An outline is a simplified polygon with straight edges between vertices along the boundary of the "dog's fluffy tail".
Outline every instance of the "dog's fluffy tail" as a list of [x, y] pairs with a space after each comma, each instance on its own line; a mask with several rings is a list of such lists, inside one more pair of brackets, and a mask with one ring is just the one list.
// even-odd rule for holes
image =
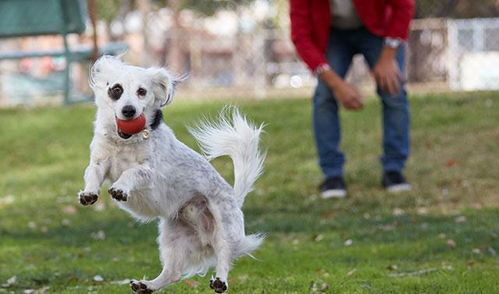
[[241, 207], [247, 194], [253, 190], [253, 185], [262, 172], [265, 155], [259, 151], [259, 137], [263, 129], [263, 125], [257, 127], [248, 121], [239, 111], [236, 107], [225, 107], [220, 113], [220, 120], [214, 123], [206, 120], [200, 123], [197, 128], [190, 128], [191, 134], [195, 137], [206, 156], [209, 160], [221, 156], [226, 155], [230, 156], [233, 161], [234, 167], [234, 190], [239, 206]]

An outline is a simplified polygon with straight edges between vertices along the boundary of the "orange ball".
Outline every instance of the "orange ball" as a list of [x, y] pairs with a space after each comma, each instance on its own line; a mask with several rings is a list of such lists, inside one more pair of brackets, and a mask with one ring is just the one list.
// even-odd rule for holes
[[117, 128], [123, 133], [126, 134], [130, 135], [138, 133], [143, 130], [144, 130], [146, 122], [146, 120], [144, 114], [141, 114], [140, 116], [134, 119], [130, 120], [121, 120], [117, 118], [116, 119]]

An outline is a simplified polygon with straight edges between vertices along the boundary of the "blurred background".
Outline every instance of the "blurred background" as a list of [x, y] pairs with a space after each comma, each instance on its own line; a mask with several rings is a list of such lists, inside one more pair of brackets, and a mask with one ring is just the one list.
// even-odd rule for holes
[[[165, 66], [177, 74], [190, 73], [190, 77], [182, 86], [181, 96], [204, 99], [231, 97], [257, 98], [274, 97], [301, 97], [309, 95], [316, 81], [297, 57], [290, 39], [288, 7], [288, 0], [223, 0], [213, 1], [191, 0], [118, 0], [92, 1], [64, 0], [68, 5], [79, 6], [85, 23], [84, 30], [68, 35], [67, 41], [70, 51], [93, 51], [94, 43], [103, 48], [115, 44], [121, 44], [108, 53], [127, 52], [125, 59], [132, 64], [143, 66]], [[489, 90], [499, 89], [499, 0], [418, 0], [415, 18], [412, 24], [409, 43], [408, 72], [409, 88], [414, 92]], [[64, 71], [67, 59], [62, 51], [64, 39], [58, 34], [5, 33], [5, 24], [28, 20], [22, 17], [32, 6], [30, 2], [44, 3], [61, 1], [2, 0], [0, 6], [4, 29], [0, 33], [0, 106], [60, 103], [64, 100]], [[75, 58], [70, 69], [70, 103], [91, 95], [86, 82], [91, 55], [81, 58]], [[362, 57], [358, 55], [348, 78], [366, 91], [374, 87]], [[37, 19], [42, 22], [47, 14], [42, 5], [29, 12], [29, 21], [35, 28]], [[6, 6], [10, 2], [25, 3], [27, 7], [22, 15]], [[32, 57], [37, 51], [52, 52], [52, 56]]]
[[[412, 118], [412, 143], [407, 175], [414, 189], [406, 194], [392, 195], [380, 187], [381, 171], [378, 160], [382, 132], [379, 101], [370, 98], [362, 111], [342, 111], [342, 147], [348, 158], [345, 174], [350, 196], [337, 201], [320, 199], [317, 186], [323, 178], [319, 169], [310, 122], [310, 98], [316, 81], [296, 55], [290, 38], [287, 0], [0, 0], [0, 293], [96, 293], [115, 294], [128, 293], [130, 278], [155, 277], [160, 269], [156, 244], [157, 224], [139, 224], [118, 208], [105, 191], [93, 207], [82, 207], [75, 196], [83, 186], [83, 174], [88, 161], [95, 107], [89, 103], [62, 108], [62, 104], [92, 100], [87, 74], [93, 58], [102, 53], [118, 54], [126, 51], [125, 61], [142, 66], [167, 66], [176, 74], [190, 73], [190, 78], [182, 84], [174, 103], [165, 110], [165, 120], [182, 142], [199, 151], [186, 126], [192, 126], [203, 117], [213, 117], [228, 102], [239, 106], [252, 122], [266, 124], [261, 146], [267, 153], [264, 173], [244, 205], [246, 231], [267, 233], [266, 242], [255, 255], [257, 259], [241, 258], [231, 272], [230, 293], [414, 293], [441, 294], [498, 293], [499, 209], [498, 154], [499, 122], [499, 0], [416, 0], [417, 10], [411, 28], [407, 62]], [[357, 58], [348, 78], [370, 97], [374, 97], [374, 85], [361, 57]], [[209, 275], [188, 279], [168, 288], [167, 293], [207, 293]], [[223, 177], [232, 181], [232, 163], [225, 157], [212, 162]]]

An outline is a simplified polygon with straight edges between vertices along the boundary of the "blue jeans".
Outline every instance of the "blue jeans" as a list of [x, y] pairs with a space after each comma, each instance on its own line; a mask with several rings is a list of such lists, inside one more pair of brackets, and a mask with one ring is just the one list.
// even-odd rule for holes
[[[326, 178], [342, 175], [345, 156], [340, 150], [340, 124], [338, 112], [338, 104], [330, 88], [319, 79], [313, 98], [313, 123], [316, 142], [319, 158], [319, 164]], [[383, 153], [381, 160], [384, 171], [402, 171], [409, 153], [410, 141], [409, 135], [410, 127], [410, 116], [407, 95], [403, 82], [401, 82], [401, 92], [394, 96], [385, 93], [378, 87], [377, 92], [382, 101], [383, 111]], [[383, 46], [383, 39], [369, 32], [364, 28], [349, 30], [340, 30], [332, 29], [330, 33], [329, 42], [326, 55], [329, 64], [337, 74], [344, 78], [355, 54], [362, 54], [371, 69], [375, 66]], [[401, 72], [405, 71], [405, 48], [400, 47], [396, 57]]]

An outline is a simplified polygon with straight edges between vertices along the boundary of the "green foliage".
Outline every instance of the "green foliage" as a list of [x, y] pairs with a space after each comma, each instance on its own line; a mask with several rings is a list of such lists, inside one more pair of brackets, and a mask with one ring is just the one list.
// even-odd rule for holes
[[472, 1], [466, 0], [445, 0], [441, 1], [429, 0], [416, 0], [416, 17], [419, 18], [435, 17], [458, 18], [494, 17], [499, 16], [499, 3], [495, 0], [476, 0]]
[[254, 2], [254, 0], [217, 0], [213, 1], [193, 0], [152, 0], [157, 6], [162, 7], [167, 6], [174, 9], [177, 7], [181, 10], [184, 9], [190, 9], [199, 13], [205, 16], [211, 16], [216, 12], [221, 9], [229, 9], [233, 10], [237, 9], [240, 5], [247, 5], [250, 3]]
[[110, 0], [100, 1], [96, 0], [96, 5], [98, 18], [104, 20], [109, 23], [110, 22], [117, 16], [120, 10], [120, 7], [128, 0]]
[[217, 11], [221, 9], [228, 9], [235, 10], [239, 6], [246, 5], [254, 1], [251, 0], [220, 0], [214, 1], [192, 0], [181, 0], [181, 7], [184, 8], [191, 9], [197, 12], [207, 16], [213, 15]]
[[[413, 128], [413, 155], [408, 165], [407, 174], [415, 189], [407, 194], [388, 194], [380, 188], [379, 143], [381, 138], [379, 101], [370, 100], [361, 112], [342, 112], [344, 140], [342, 144], [348, 158], [346, 173], [350, 196], [346, 199], [325, 201], [318, 198], [316, 187], [322, 178], [317, 166], [310, 124], [310, 99], [277, 99], [237, 102], [251, 120], [267, 124], [261, 143], [268, 152], [264, 173], [244, 206], [248, 232], [266, 232], [268, 237], [261, 249], [255, 253], [257, 260], [246, 257], [239, 260], [231, 273], [230, 286], [233, 293], [499, 293], [497, 264], [499, 211], [497, 175], [497, 140], [499, 136], [499, 93], [465, 93], [412, 98]], [[94, 110], [93, 106], [75, 106], [66, 108], [0, 109], [0, 293], [25, 293], [29, 289], [51, 288], [45, 293], [129, 293], [127, 279], [157, 276], [160, 270], [156, 241], [156, 223], [140, 224], [115, 206], [105, 191], [94, 207], [82, 207], [77, 202], [76, 193], [83, 187], [82, 174], [88, 160]], [[196, 144], [184, 127], [207, 115], [213, 116], [227, 101], [182, 102], [180, 98], [165, 109], [165, 119], [182, 141], [195, 148]], [[198, 277], [181, 282], [160, 293], [211, 293], [208, 287], [208, 277]], [[232, 179], [232, 166], [228, 159], [218, 159], [213, 163], [226, 179]], [[8, 287], [4, 284], [14, 275], [17, 279]], [[99, 274], [104, 280], [94, 279]]]

